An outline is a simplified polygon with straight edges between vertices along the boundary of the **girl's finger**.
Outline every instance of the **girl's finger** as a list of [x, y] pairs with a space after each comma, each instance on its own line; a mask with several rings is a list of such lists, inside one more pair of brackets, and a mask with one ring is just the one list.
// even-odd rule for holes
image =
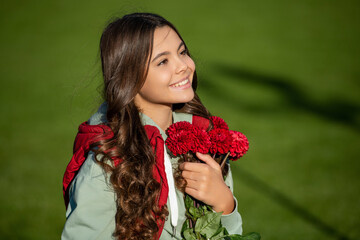
[[186, 193], [197, 199], [201, 201], [202, 199], [199, 198], [199, 192], [196, 190], [192, 188], [186, 187], [185, 189], [185, 193]]
[[201, 173], [204, 167], [204, 164], [202, 163], [186, 162], [183, 163], [179, 166], [180, 170], [184, 171], [184, 170], [188, 171]]
[[183, 178], [187, 180], [189, 179], [194, 180], [198, 180], [199, 178], [198, 174], [195, 172], [191, 171], [183, 170], [181, 174]]
[[220, 169], [220, 165], [209, 155], [208, 154], [204, 154], [197, 152], [196, 155], [198, 158], [207, 164], [211, 167], [215, 169]]
[[198, 184], [197, 181], [192, 180], [190, 179], [186, 179], [187, 184], [186, 187], [186, 188], [190, 188], [195, 190], [199, 190], [196, 188], [198, 188]]

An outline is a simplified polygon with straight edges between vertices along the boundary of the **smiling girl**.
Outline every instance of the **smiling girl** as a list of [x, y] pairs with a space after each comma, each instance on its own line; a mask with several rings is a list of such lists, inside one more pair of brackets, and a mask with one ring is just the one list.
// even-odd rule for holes
[[[66, 214], [67, 219], [62, 234], [63, 239], [181, 239], [181, 228], [186, 218], [183, 193], [174, 186], [173, 169], [177, 169], [177, 158], [173, 157], [164, 145], [166, 129], [175, 122], [184, 121], [192, 122], [194, 115], [206, 120], [211, 116], [196, 94], [197, 80], [194, 62], [191, 58], [185, 43], [176, 29], [171, 23], [158, 15], [146, 13], [134, 13], [115, 20], [106, 27], [102, 35], [100, 43], [101, 58], [104, 83], [104, 102], [96, 113], [86, 122], [80, 125], [74, 146], [74, 155], [67, 168], [64, 177], [64, 196], [67, 209]], [[181, 163], [182, 176], [186, 181], [185, 192], [212, 207], [215, 212], [224, 212], [220, 220], [230, 233], [242, 234], [242, 221], [237, 209], [237, 202], [232, 193], [233, 185], [230, 171], [224, 182], [220, 166], [208, 155], [197, 153], [197, 157], [205, 163]]]

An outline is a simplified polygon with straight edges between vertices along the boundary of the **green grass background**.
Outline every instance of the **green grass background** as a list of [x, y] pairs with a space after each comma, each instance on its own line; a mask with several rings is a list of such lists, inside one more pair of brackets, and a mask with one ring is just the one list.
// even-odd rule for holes
[[0, 110], [1, 114], [0, 123], [0, 239], [59, 239], [65, 219], [61, 183], [64, 170], [71, 156], [72, 146], [78, 124], [88, 118], [101, 102], [97, 89], [101, 84], [98, 56], [98, 44], [101, 32], [109, 18], [135, 11], [149, 11], [161, 14], [176, 25], [187, 43], [197, 64], [200, 97], [213, 114], [222, 116], [232, 128], [244, 132], [250, 140], [251, 148], [246, 156], [232, 165], [239, 208], [243, 218], [245, 232], [258, 231], [264, 240], [293, 239], [360, 239], [360, 177], [360, 70], [359, 66], [360, 48], [360, 3], [356, 1], [285, 0], [271, 1], [259, 0], [199, 1], [114, 1], [39, 1], [3, 0], [0, 4]]

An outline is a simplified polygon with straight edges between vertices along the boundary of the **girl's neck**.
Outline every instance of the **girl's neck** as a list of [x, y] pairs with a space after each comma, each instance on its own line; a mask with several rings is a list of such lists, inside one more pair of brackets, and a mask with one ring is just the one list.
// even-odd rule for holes
[[161, 129], [165, 131], [172, 123], [173, 122], [172, 115], [172, 106], [167, 106], [161, 105], [163, 106], [157, 106], [156, 108], [152, 108], [142, 109], [141, 111], [146, 115], [152, 119]]

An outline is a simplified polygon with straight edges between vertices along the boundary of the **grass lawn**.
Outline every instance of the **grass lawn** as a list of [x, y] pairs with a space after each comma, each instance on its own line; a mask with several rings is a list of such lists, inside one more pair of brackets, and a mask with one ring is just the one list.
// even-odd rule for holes
[[359, 65], [360, 43], [360, 3], [356, 1], [241, 1], [237, 0], [219, 1], [119, 1], [12, 1], [6, 0], [1, 2], [0, 15], [1, 36], [0, 41], [0, 75], [1, 79], [0, 98], [0, 188], [2, 192], [0, 199], [0, 239], [59, 239], [65, 219], [61, 182], [64, 170], [71, 156], [73, 142], [79, 123], [86, 120], [102, 101], [97, 91], [101, 83], [98, 56], [98, 43], [102, 29], [110, 17], [136, 11], [147, 11], [159, 13], [175, 24], [187, 43], [196, 62], [199, 81], [199, 93], [204, 103], [214, 115], [221, 115], [232, 128], [243, 132], [248, 136], [251, 146], [249, 153], [237, 162], [232, 163], [236, 194], [243, 219], [244, 232], [258, 231], [265, 240], [294, 239], [360, 239], [359, 173], [360, 167], [360, 70]]

